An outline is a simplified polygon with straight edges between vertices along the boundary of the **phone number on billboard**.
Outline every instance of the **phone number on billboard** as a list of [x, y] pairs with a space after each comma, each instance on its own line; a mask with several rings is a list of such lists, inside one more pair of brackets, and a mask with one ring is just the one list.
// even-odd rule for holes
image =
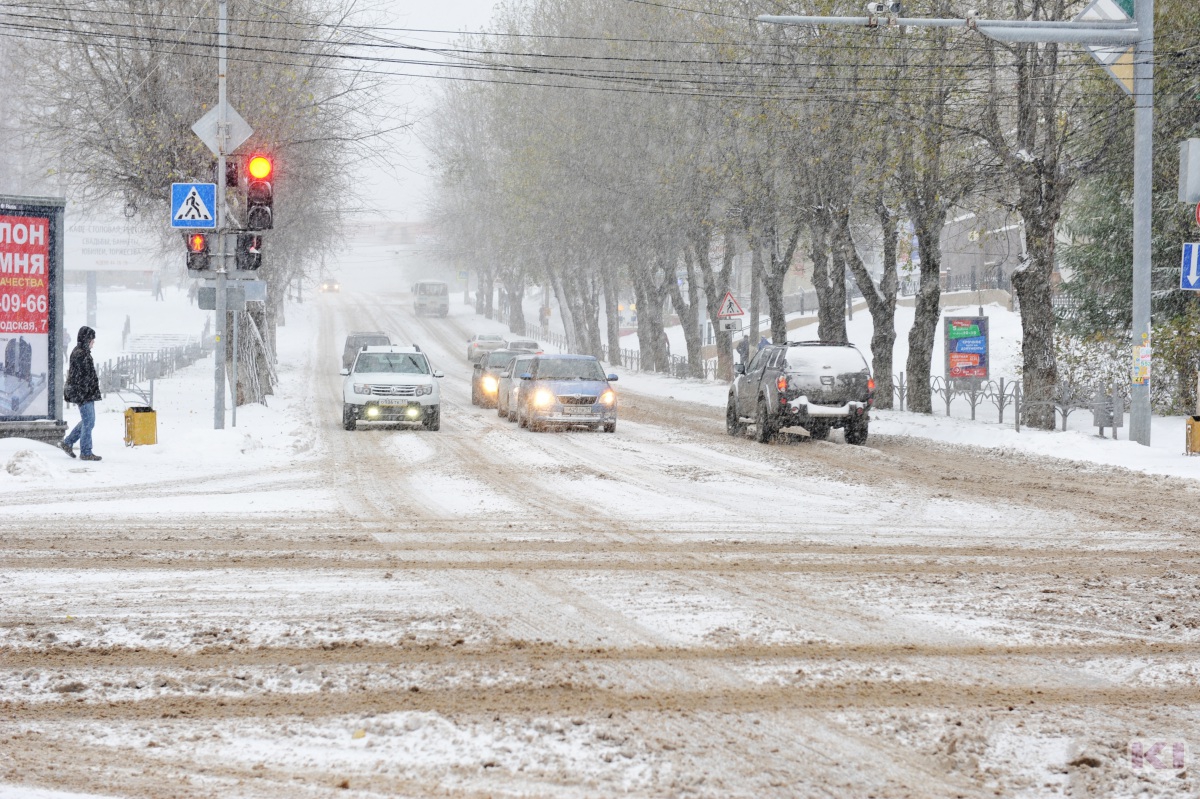
[[46, 294], [36, 295], [28, 295], [22, 298], [20, 294], [0, 294], [0, 312], [14, 312], [23, 310], [28, 313], [46, 313], [48, 309], [48, 300]]

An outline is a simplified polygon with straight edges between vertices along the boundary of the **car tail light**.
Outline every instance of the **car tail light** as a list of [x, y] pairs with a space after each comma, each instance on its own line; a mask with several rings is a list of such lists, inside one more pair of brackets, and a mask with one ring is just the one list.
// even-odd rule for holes
[[777, 380], [776, 383], [777, 390], [782, 394], [782, 393], [786, 392], [788, 385], [788, 380], [786, 376], [781, 375]]
[[875, 382], [873, 378], [869, 378], [867, 382], [867, 386], [869, 391], [874, 391], [876, 387]]

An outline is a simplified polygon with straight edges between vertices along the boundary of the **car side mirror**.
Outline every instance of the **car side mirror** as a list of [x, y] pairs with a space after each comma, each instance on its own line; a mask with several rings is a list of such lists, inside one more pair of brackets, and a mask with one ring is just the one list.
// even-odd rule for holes
[[433, 373], [433, 377], [436, 378], [441, 378], [445, 377], [443, 372], [439, 370], [435, 370]]
[[343, 376], [347, 376], [350, 374], [350, 370], [346, 368], [344, 368], [340, 370], [340, 375]]
[[609, 382], [615, 382], [619, 380], [618, 375], [614, 374], [608, 374], [606, 378]]
[[526, 372], [521, 374], [520, 377], [521, 380], [532, 380], [533, 378], [531, 373]]
[[733, 370], [735, 374], [744, 375], [745, 373], [745, 365], [741, 363], [738, 363], [733, 365]]

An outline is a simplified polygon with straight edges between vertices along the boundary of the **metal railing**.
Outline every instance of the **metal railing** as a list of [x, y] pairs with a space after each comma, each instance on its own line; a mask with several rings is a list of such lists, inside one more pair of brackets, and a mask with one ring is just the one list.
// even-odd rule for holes
[[108, 360], [97, 366], [97, 372], [101, 393], [131, 393], [149, 404], [152, 396], [152, 388], [144, 388], [139, 384], [171, 376], [179, 369], [189, 366], [207, 356], [212, 349], [204, 344], [210, 336], [204, 335], [197, 340], [152, 351], [133, 353]]

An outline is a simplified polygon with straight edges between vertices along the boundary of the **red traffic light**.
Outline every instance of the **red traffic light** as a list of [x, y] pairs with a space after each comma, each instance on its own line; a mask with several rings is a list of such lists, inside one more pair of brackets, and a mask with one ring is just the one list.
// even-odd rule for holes
[[206, 234], [194, 233], [187, 236], [187, 246], [190, 253], [203, 253], [208, 251], [208, 238]]
[[251, 158], [247, 164], [247, 174], [252, 178], [256, 180], [264, 180], [270, 177], [273, 171], [273, 163], [268, 157], [259, 155]]
[[194, 271], [203, 271], [208, 269], [210, 264], [209, 245], [208, 235], [204, 233], [189, 233], [184, 235], [187, 252], [186, 261], [188, 269]]

